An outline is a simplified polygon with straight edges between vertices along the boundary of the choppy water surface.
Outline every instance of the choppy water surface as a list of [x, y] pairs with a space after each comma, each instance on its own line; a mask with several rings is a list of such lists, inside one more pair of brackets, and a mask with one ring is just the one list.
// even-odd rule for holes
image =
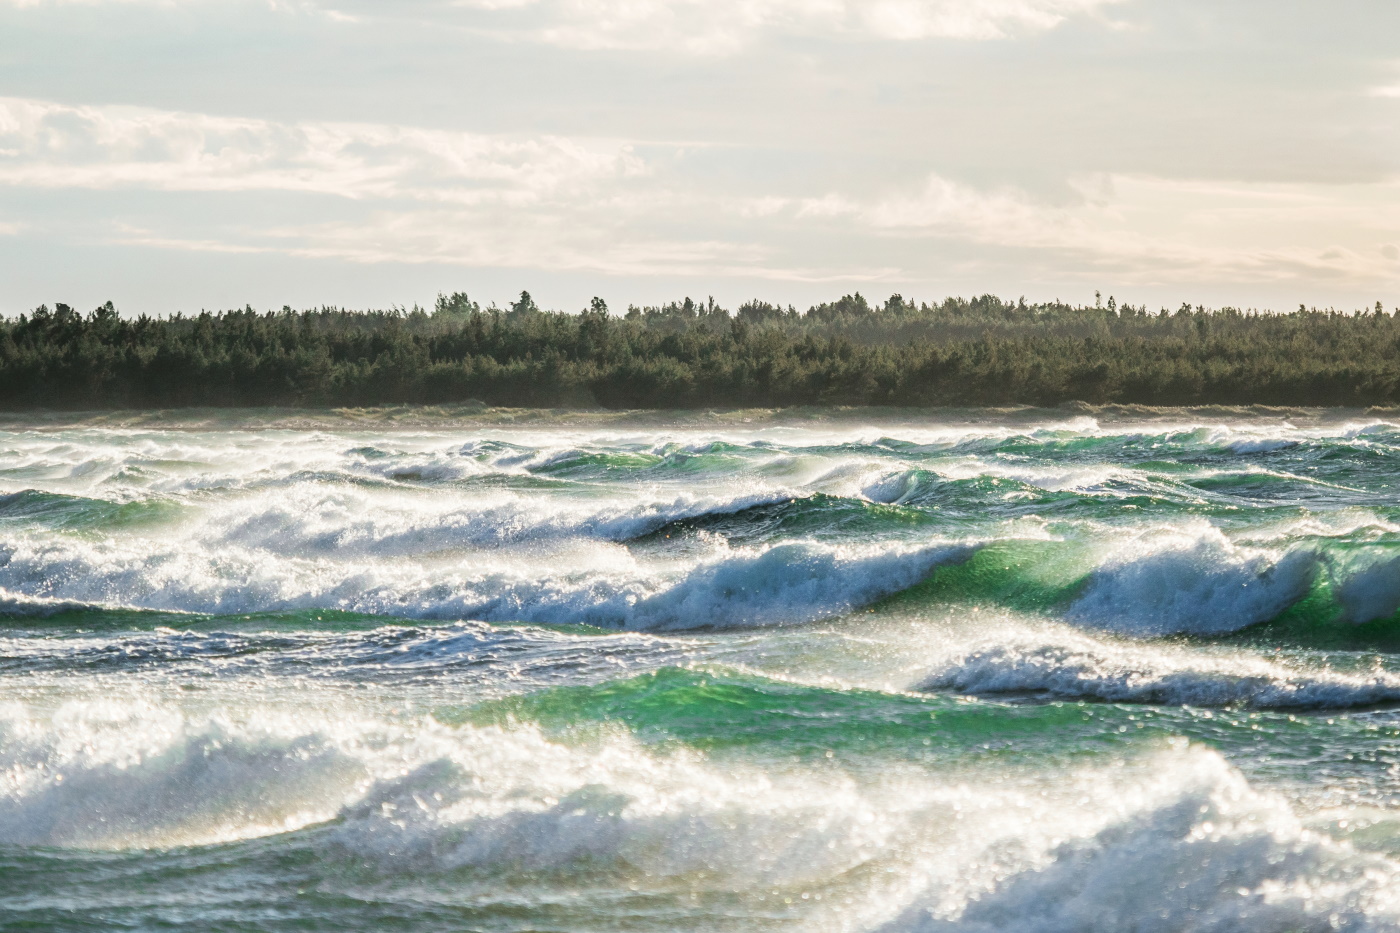
[[1094, 931], [1398, 930], [1400, 919], [1400, 427], [1364, 418], [1198, 420], [1182, 417], [1135, 421], [974, 419], [632, 429], [622, 426], [313, 431], [66, 428], [0, 431], [0, 926], [37, 930]]

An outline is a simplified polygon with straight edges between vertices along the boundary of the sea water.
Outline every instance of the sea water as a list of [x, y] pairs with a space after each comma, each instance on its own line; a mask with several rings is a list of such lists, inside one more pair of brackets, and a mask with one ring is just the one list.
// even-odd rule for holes
[[950, 931], [1400, 930], [1400, 427], [1365, 414], [1155, 413], [1090, 417], [1035, 413], [654, 422], [327, 423], [300, 430], [254, 423], [10, 424], [0, 441], [0, 928], [29, 930]]

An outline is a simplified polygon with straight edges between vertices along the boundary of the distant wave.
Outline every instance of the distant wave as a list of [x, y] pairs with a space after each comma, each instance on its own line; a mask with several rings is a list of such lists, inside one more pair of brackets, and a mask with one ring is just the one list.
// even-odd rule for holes
[[730, 514], [758, 505], [787, 502], [803, 493], [779, 489], [728, 496], [682, 494], [672, 498], [626, 503], [614, 501], [590, 502], [541, 501], [516, 495], [485, 497], [482, 504], [433, 509], [416, 502], [396, 510], [374, 508], [372, 502], [356, 496], [283, 496], [265, 498], [252, 507], [245, 502], [230, 510], [218, 535], [224, 543], [293, 556], [399, 557], [465, 548], [488, 548], [574, 538], [621, 542], [635, 539], [680, 520]]
[[1001, 642], [979, 644], [941, 660], [919, 685], [920, 689], [988, 696], [1025, 696], [1065, 699], [1091, 699], [1111, 702], [1214, 707], [1309, 709], [1341, 709], [1400, 703], [1400, 676], [1392, 673], [1353, 674], [1320, 668], [1298, 668], [1241, 654], [1206, 654], [1181, 649], [1118, 645], [1066, 633], [1056, 638], [1019, 637]]
[[967, 559], [971, 546], [947, 543], [881, 549], [797, 541], [752, 549], [725, 549], [684, 567], [644, 569], [624, 553], [578, 558], [551, 552], [441, 568], [404, 567], [381, 561], [370, 563], [286, 560], [262, 550], [224, 548], [143, 553], [72, 541], [66, 545], [15, 544], [0, 556], [0, 585], [15, 598], [35, 598], [55, 604], [90, 606], [108, 605], [157, 610], [222, 614], [318, 608], [419, 618], [578, 624], [637, 629], [718, 628], [799, 623], [838, 614], [915, 585], [938, 565]]

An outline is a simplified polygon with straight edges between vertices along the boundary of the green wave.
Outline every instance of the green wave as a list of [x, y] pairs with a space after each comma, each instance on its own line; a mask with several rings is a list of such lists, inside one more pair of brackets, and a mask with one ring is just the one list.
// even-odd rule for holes
[[46, 492], [30, 489], [0, 496], [0, 521], [22, 524], [38, 524], [48, 529], [80, 531], [130, 528], [161, 524], [179, 519], [185, 512], [185, 507], [169, 499], [153, 498], [121, 502]]
[[[877, 611], [897, 611], [935, 606], [972, 607], [988, 606], [1058, 617], [1067, 611], [1090, 582], [1098, 565], [1095, 552], [1087, 545], [1061, 541], [1010, 540], [994, 542], [979, 549], [965, 562], [938, 567], [923, 581], [872, 606]], [[1298, 647], [1341, 650], [1400, 649], [1400, 611], [1360, 623], [1350, 622], [1350, 611], [1338, 592], [1339, 583], [1357, 571], [1357, 563], [1346, 558], [1375, 545], [1352, 545], [1332, 541], [1318, 547], [1320, 570], [1304, 595], [1273, 618], [1225, 635], [1176, 636], [1199, 642]]]
[[[943, 766], [987, 760], [1069, 764], [1086, 756], [1159, 746], [1166, 739], [1183, 736], [1232, 751], [1258, 753], [1261, 742], [1270, 746], [1269, 766], [1306, 775], [1314, 762], [1310, 744], [1336, 733], [1328, 719], [1280, 711], [1222, 710], [1081, 701], [1001, 701], [934, 694], [915, 695], [792, 683], [734, 669], [667, 668], [591, 686], [557, 687], [475, 705], [439, 707], [433, 715], [445, 725], [512, 728], [528, 722], [560, 741], [589, 741], [602, 730], [624, 728], [637, 739], [652, 746], [676, 745], [714, 754], [737, 753], [747, 760], [808, 761], [835, 758], [843, 767], [881, 769], [895, 761], [936, 761]], [[1369, 736], [1365, 722], [1353, 727]]]
[[533, 473], [577, 479], [605, 479], [633, 481], [651, 479], [683, 478], [687, 476], [728, 475], [750, 466], [750, 461], [734, 448], [733, 452], [721, 449], [696, 451], [680, 450], [662, 454], [634, 452], [582, 453], [532, 468]]
[[721, 535], [736, 543], [760, 542], [780, 537], [801, 537], [848, 538], [926, 526], [936, 523], [937, 518], [920, 511], [903, 507], [817, 493], [813, 495], [760, 504], [726, 512], [714, 512], [672, 521], [631, 541], [637, 544], [654, 543], [702, 531]]
[[571, 480], [536, 476], [526, 473], [489, 473], [464, 478], [453, 481], [451, 485], [465, 489], [481, 488], [486, 489], [502, 489], [527, 492], [539, 490], [569, 490], [577, 487], [577, 483]]
[[581, 476], [603, 475], [615, 471], [634, 471], [654, 466], [662, 461], [662, 457], [649, 453], [618, 451], [603, 452], [576, 452], [530, 468], [533, 473], [573, 478]]
[[230, 614], [183, 613], [131, 608], [80, 607], [58, 608], [51, 612], [43, 611], [41, 606], [27, 606], [19, 611], [0, 611], [0, 617], [8, 631], [79, 632], [139, 632], [164, 628], [188, 631], [350, 631], [365, 630], [393, 624], [422, 625], [418, 621], [337, 610], [312, 609]]
[[1334, 583], [1325, 573], [1320, 575], [1305, 596], [1275, 618], [1226, 636], [1197, 640], [1254, 647], [1295, 647], [1325, 650], [1357, 651], [1378, 650], [1391, 651], [1400, 650], [1400, 611], [1388, 616], [1359, 623], [1349, 621], [1345, 607], [1337, 597]]
[[1058, 541], [1008, 540], [988, 544], [980, 548], [965, 562], [937, 567], [924, 581], [876, 604], [875, 609], [900, 609], [941, 603], [971, 605], [991, 605], [1028, 612], [1051, 613], [1063, 611], [1079, 593], [1095, 566], [1088, 548]]
[[1054, 734], [1056, 728], [1088, 723], [1100, 714], [1079, 703], [1023, 705], [975, 702], [934, 695], [920, 696], [804, 685], [731, 670], [666, 667], [645, 674], [595, 685], [559, 687], [471, 706], [439, 708], [434, 716], [448, 725], [505, 726], [530, 721], [555, 734], [585, 732], [603, 725], [622, 725], [646, 743], [678, 743], [704, 750], [730, 749], [773, 750], [779, 756], [818, 757], [830, 752], [851, 756], [873, 753], [891, 755], [989, 751], [987, 744], [995, 739], [998, 749], [1022, 748]]

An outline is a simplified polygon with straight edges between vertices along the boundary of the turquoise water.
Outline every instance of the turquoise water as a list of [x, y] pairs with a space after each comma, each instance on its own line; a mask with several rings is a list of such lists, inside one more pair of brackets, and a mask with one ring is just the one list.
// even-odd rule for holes
[[947, 931], [1400, 930], [1400, 426], [1360, 415], [1198, 417], [1182, 412], [1132, 419], [1006, 415], [629, 427], [626, 422], [297, 430], [63, 426], [0, 431], [0, 929], [36, 930]]

